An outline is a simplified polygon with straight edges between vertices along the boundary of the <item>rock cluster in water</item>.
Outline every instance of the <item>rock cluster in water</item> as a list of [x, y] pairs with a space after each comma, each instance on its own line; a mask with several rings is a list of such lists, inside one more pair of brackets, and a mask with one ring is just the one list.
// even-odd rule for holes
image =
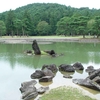
[[[67, 72], [74, 73], [75, 71], [82, 70], [83, 72], [84, 68], [83, 65], [79, 62], [77, 62], [72, 65], [66, 64], [62, 64], [57, 67], [55, 64], [47, 65], [43, 65], [41, 69], [39, 70], [35, 70], [35, 72], [33, 72], [30, 76], [32, 80], [27, 82], [23, 82], [21, 85], [20, 90], [22, 94], [22, 99], [27, 100], [32, 99], [30, 98], [35, 98], [39, 95], [37, 94], [41, 94], [45, 92], [50, 88], [48, 87], [40, 87], [38, 90], [35, 86], [35, 84], [38, 82], [34, 79], [38, 79], [40, 83], [41, 82], [52, 82], [52, 79], [55, 77], [58, 70], [62, 73], [63, 72]], [[100, 69], [94, 69], [94, 67], [92, 66], [88, 66], [86, 70], [84, 71], [88, 72], [88, 74], [89, 76], [84, 79], [75, 79], [71, 80], [73, 81], [73, 83], [85, 86], [93, 89], [100, 90]], [[62, 77], [67, 78], [71, 78], [73, 77], [69, 74], [66, 74]]]

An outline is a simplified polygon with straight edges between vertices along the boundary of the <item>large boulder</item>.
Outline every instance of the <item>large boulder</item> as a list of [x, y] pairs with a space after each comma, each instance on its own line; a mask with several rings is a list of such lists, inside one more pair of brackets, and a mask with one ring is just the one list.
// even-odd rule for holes
[[73, 83], [78, 84], [84, 86], [85, 86], [92, 89], [99, 90], [100, 92], [100, 69], [98, 69], [92, 73], [87, 77], [84, 79], [73, 79]]
[[34, 49], [34, 54], [37, 55], [41, 55], [41, 52], [36, 40], [33, 40], [32, 47], [33, 51]]
[[38, 95], [38, 93], [36, 87], [34, 86], [37, 82], [34, 80], [30, 80], [32, 81], [24, 82], [22, 83], [20, 89], [20, 90], [22, 94], [22, 99], [27, 100], [33, 99], [37, 97]]
[[53, 78], [55, 75], [52, 71], [46, 68], [42, 70], [45, 76], [51, 76]]
[[46, 75], [44, 74], [43, 70], [36, 70], [32, 75], [31, 73], [31, 78], [34, 79], [38, 79], [43, 77], [44, 76]]
[[52, 64], [48, 65], [44, 65], [42, 66], [42, 70], [44, 70], [46, 68], [50, 70], [54, 73], [55, 73], [59, 70], [58, 69], [55, 64]]
[[73, 66], [65, 64], [61, 64], [59, 67], [60, 72], [61, 71], [70, 72], [75, 72], [75, 68], [74, 70]]
[[77, 62], [73, 64], [73, 68], [76, 70], [84, 70], [84, 68], [82, 64], [78, 62]]
[[51, 76], [53, 78], [55, 75], [52, 71], [47, 68], [46, 68], [42, 70], [36, 70], [32, 75], [31, 73], [31, 78], [34, 79], [39, 79], [45, 76]]
[[85, 70], [89, 75], [93, 73], [95, 71], [96, 71], [93, 66], [88, 66], [86, 70]]

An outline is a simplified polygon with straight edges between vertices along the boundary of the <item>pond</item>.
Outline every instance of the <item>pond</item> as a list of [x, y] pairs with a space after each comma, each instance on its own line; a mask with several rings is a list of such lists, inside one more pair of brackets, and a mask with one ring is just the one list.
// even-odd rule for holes
[[[85, 70], [88, 66], [93, 65], [95, 69], [100, 68], [100, 44], [98, 43], [85, 43], [61, 42], [54, 42], [54, 43], [47, 44], [49, 43], [43, 44], [39, 44], [40, 49], [43, 50], [50, 50], [54, 49], [57, 54], [61, 54], [61, 53], [65, 54], [63, 56], [53, 57], [45, 55], [38, 56], [32, 55], [27, 55], [23, 52], [26, 50], [32, 50], [31, 44], [0, 44], [0, 87], [0, 100], [21, 100], [21, 94], [19, 90], [20, 87], [22, 82], [29, 81], [31, 80], [30, 75], [37, 69], [41, 69], [41, 67], [45, 64], [55, 64], [58, 66], [61, 64], [73, 64], [76, 62], [81, 62], [85, 69], [84, 70], [79, 72], [75, 71], [75, 73], [71, 73], [74, 79], [75, 78], [85, 78], [89, 75], [85, 72]], [[95, 97], [98, 100], [100, 100], [100, 91], [96, 91], [85, 87], [79, 86], [73, 83], [72, 84], [72, 79], [69, 79], [63, 78], [63, 74], [65, 74], [58, 71], [52, 82], [46, 83], [39, 83], [37, 79], [37, 83], [38, 82], [36, 85], [37, 88], [41, 86], [49, 86], [50, 89], [60, 86], [64, 85], [67, 86], [71, 86], [76, 87], [83, 90], [84, 93], [91, 96]]]

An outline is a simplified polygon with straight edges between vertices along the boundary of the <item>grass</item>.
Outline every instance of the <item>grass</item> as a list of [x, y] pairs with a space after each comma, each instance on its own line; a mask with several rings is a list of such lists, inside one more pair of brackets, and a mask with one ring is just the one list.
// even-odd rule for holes
[[39, 100], [97, 100], [95, 99], [94, 99], [88, 96], [84, 95], [83, 95], [82, 91], [81, 91], [76, 88], [68, 87], [64, 86], [66, 87], [63, 86], [56, 88], [49, 91], [50, 92], [45, 94], [41, 97], [40, 98]]

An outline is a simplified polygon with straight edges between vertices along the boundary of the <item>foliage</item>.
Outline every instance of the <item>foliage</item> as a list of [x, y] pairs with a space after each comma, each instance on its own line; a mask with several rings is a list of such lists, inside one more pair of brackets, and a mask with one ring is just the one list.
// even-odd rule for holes
[[59, 87], [55, 89], [50, 90], [49, 93], [45, 94], [41, 97], [40, 96], [40, 100], [51, 100], [52, 97], [52, 100], [96, 100], [91, 98], [90, 97], [83, 94], [82, 91], [81, 91], [76, 88], [68, 87], [64, 86], [66, 87], [62, 86], [64, 87]]
[[37, 27], [37, 31], [39, 34], [40, 35], [48, 35], [48, 34], [50, 31], [50, 26], [46, 21], [42, 21], [38, 23]]
[[83, 35], [83, 37], [88, 34], [92, 35], [96, 35], [97, 37], [98, 38], [100, 34], [100, 29], [99, 25], [100, 19], [100, 8], [99, 10], [95, 9], [90, 9], [86, 7], [79, 8], [73, 8], [69, 6], [62, 5], [54, 3], [33, 3], [35, 4], [31, 4], [21, 7], [20, 7], [14, 10], [10, 10], [2, 13], [0, 13], [0, 20], [3, 21], [6, 27], [6, 35], [10, 35], [15, 36], [13, 35], [21, 36], [21, 35], [25, 36], [46, 35]]
[[0, 36], [5, 35], [6, 31], [6, 27], [4, 22], [0, 20]]

